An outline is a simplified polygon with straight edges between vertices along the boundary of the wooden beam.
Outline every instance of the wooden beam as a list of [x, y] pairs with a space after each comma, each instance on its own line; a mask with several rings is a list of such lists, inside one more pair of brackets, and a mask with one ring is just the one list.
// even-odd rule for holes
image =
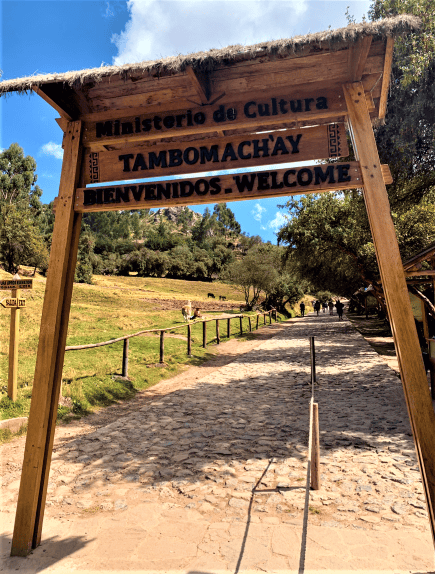
[[203, 73], [201, 74], [195, 71], [191, 66], [186, 66], [186, 73], [190, 80], [200, 100], [201, 104], [206, 104], [209, 102], [211, 94], [210, 81], [208, 73]]
[[70, 122], [67, 132], [59, 192], [41, 322], [41, 326], [27, 434], [11, 551], [11, 555], [26, 556], [40, 541], [51, 458], [65, 347], [81, 219], [80, 214], [74, 214], [74, 194], [79, 175], [81, 148], [80, 144], [81, 122]]
[[425, 276], [423, 277], [435, 276], [435, 270], [427, 270], [421, 269], [423, 270], [415, 271], [406, 271], [405, 269], [405, 275], [406, 277], [410, 277]]
[[346, 112], [343, 94], [340, 90], [330, 90], [327, 86], [320, 90], [313, 90], [309, 87], [293, 95], [275, 90], [266, 90], [257, 98], [250, 94], [245, 94], [245, 99], [233, 101], [229, 104], [224, 104], [220, 101], [213, 105], [179, 110], [172, 110], [167, 113], [149, 114], [147, 107], [142, 107], [142, 112], [135, 116], [128, 110], [114, 110], [110, 119], [84, 123], [83, 144], [93, 150], [95, 145], [108, 145], [146, 141], [164, 138], [211, 132], [218, 130], [248, 128], [278, 124], [285, 122], [304, 122], [336, 117]]
[[386, 114], [388, 91], [390, 80], [392, 65], [394, 42], [394, 38], [390, 36], [387, 39], [383, 73], [381, 90], [381, 94], [379, 106], [379, 118], [384, 118]]
[[265, 165], [344, 157], [348, 156], [349, 152], [344, 124], [342, 123], [268, 133], [206, 139], [191, 139], [187, 142], [181, 143], [174, 142], [152, 145], [136, 143], [119, 150], [85, 154], [82, 165], [84, 186], [89, 184], [145, 178], [231, 169], [241, 169]]
[[324, 164], [255, 172], [226, 174], [215, 176], [193, 177], [187, 176], [183, 179], [162, 181], [148, 181], [140, 183], [77, 189], [76, 194], [75, 209], [79, 212], [87, 212], [129, 210], [177, 205], [188, 205], [225, 202], [268, 197], [276, 197], [362, 187], [362, 179], [358, 162]]
[[65, 117], [61, 117], [59, 118], [55, 118], [56, 123], [57, 123], [63, 132], [66, 132], [69, 122]]
[[372, 36], [367, 36], [360, 38], [355, 42], [349, 45], [348, 60], [348, 70], [349, 80], [352, 82], [361, 80], [369, 53], [372, 40]]
[[343, 86], [344, 90], [354, 147], [359, 159], [363, 176], [364, 196], [391, 324], [400, 367], [402, 382], [422, 477], [432, 535], [435, 540], [435, 415], [431, 400], [416, 329], [411, 307], [401, 259], [386, 190], [382, 175], [378, 153], [362, 84], [357, 82]]
[[63, 109], [53, 100], [39, 87], [33, 84], [32, 89], [34, 91], [61, 115], [61, 117], [68, 121], [72, 120], [71, 116]]

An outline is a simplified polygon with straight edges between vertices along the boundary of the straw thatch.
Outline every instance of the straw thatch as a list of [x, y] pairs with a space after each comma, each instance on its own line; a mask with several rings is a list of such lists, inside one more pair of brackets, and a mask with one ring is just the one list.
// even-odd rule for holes
[[418, 17], [410, 15], [401, 15], [395, 17], [368, 23], [351, 24], [343, 28], [261, 43], [250, 46], [236, 45], [188, 55], [180, 55], [153, 61], [147, 61], [119, 66], [110, 66], [56, 74], [37, 75], [0, 82], [0, 95], [10, 92], [26, 93], [33, 87], [49, 83], [62, 83], [77, 88], [88, 83], [96, 83], [105, 77], [116, 76], [123, 78], [148, 75], [159, 76], [175, 74], [184, 71], [188, 65], [199, 71], [211, 71], [219, 65], [230, 65], [237, 61], [254, 59], [267, 56], [287, 58], [298, 57], [312, 51], [341, 49], [365, 36], [372, 36], [374, 40], [394, 36], [404, 35], [418, 30], [421, 23]]

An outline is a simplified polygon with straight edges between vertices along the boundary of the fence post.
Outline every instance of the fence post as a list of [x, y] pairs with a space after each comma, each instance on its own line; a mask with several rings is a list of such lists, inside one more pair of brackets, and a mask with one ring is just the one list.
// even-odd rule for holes
[[243, 333], [243, 316], [240, 316], [240, 332], [242, 336]]
[[163, 331], [160, 331], [160, 363], [164, 363], [164, 339], [165, 331], [161, 330]]
[[220, 344], [220, 340], [219, 325], [219, 319], [216, 319], [216, 338], [217, 344]]
[[311, 484], [310, 485], [313, 490], [320, 490], [320, 448], [319, 425], [318, 407], [318, 403], [313, 403], [312, 422], [312, 440], [311, 463], [311, 475], [310, 473], [311, 481], [310, 479]]
[[206, 321], [203, 321], [203, 348], [205, 349], [207, 346], [207, 325]]
[[256, 324], [256, 330], [258, 330], [259, 326], [259, 316], [260, 316], [258, 312], [257, 311]]
[[190, 322], [187, 326], [187, 337], [188, 341], [187, 352], [188, 357], [191, 357], [191, 326]]
[[230, 339], [231, 334], [230, 319], [229, 317], [227, 320], [227, 338]]
[[273, 323], [272, 322], [271, 313], [273, 312], [269, 311], [269, 324]]
[[128, 378], [128, 356], [129, 344], [129, 340], [127, 337], [125, 340], [124, 338], [123, 351], [122, 372], [122, 377], [124, 378]]
[[263, 313], [264, 325], [266, 325], [266, 313]]
[[249, 330], [251, 333], [252, 329], [251, 320], [251, 316], [248, 317], [249, 326]]

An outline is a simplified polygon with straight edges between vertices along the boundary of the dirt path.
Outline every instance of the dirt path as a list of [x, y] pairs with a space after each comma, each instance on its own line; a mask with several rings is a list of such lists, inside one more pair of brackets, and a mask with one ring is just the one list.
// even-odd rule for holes
[[[339, 323], [336, 317], [313, 315], [263, 329], [256, 340], [241, 343], [232, 341], [220, 345], [219, 354], [211, 362], [191, 369], [146, 391], [138, 393], [134, 399], [57, 429], [41, 545], [28, 558], [8, 558], [24, 442], [20, 438], [2, 447], [2, 558], [5, 571], [43, 572], [83, 572], [116, 571], [204, 573], [237, 572], [389, 572], [428, 572], [434, 568], [433, 550], [419, 473], [399, 379], [346, 320]], [[319, 403], [321, 438], [321, 490], [308, 492], [305, 487], [307, 469], [308, 407], [310, 397], [308, 336], [316, 336], [318, 382], [314, 399]]]

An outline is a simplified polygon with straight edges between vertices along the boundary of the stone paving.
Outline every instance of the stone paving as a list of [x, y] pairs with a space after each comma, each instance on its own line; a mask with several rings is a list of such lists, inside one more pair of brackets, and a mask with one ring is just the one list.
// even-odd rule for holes
[[[150, 401], [144, 392], [129, 404], [128, 412], [108, 424], [92, 425], [84, 420], [77, 431], [66, 430], [55, 439], [42, 544], [28, 559], [7, 558], [19, 484], [20, 466], [3, 460], [3, 559], [11, 570], [27, 568], [26, 572], [62, 569], [170, 571], [194, 572], [263, 571], [267, 572], [356, 571], [427, 572], [434, 569], [433, 550], [421, 482], [400, 380], [346, 320], [341, 322], [327, 314], [305, 317], [278, 330], [276, 336], [211, 374], [170, 392], [163, 390]], [[310, 389], [310, 365], [308, 336], [316, 335], [317, 381], [314, 400], [319, 404], [321, 455], [321, 490], [310, 492], [306, 508], [306, 479]]]

